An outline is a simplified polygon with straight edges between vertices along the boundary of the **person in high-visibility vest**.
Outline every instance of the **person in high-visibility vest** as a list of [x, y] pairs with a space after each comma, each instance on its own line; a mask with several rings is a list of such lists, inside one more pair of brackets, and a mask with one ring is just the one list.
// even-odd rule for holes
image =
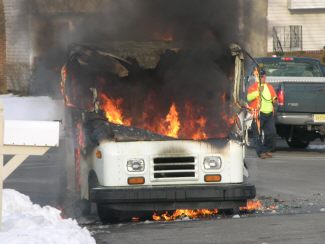
[[[258, 72], [256, 69], [256, 79], [255, 83], [251, 85], [248, 89], [247, 95], [247, 99], [249, 103], [249, 106], [253, 114], [254, 120], [256, 127], [257, 136], [256, 145], [256, 152], [259, 157], [263, 159], [267, 158], [272, 157], [272, 153], [275, 149], [276, 137], [276, 132], [274, 116], [274, 106], [276, 102], [277, 98], [276, 94], [272, 86], [266, 82], [266, 72], [261, 68]], [[262, 139], [262, 132], [264, 136], [264, 139]]]

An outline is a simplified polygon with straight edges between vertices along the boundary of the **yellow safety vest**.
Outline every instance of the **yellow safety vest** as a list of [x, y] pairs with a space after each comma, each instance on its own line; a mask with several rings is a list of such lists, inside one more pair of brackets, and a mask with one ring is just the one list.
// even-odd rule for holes
[[[273, 112], [273, 103], [271, 93], [267, 85], [266, 84], [262, 84], [262, 85], [264, 88], [262, 94], [261, 103], [260, 112], [267, 114]], [[255, 92], [248, 93], [247, 96], [247, 100], [250, 102], [258, 98], [259, 94], [259, 91], [253, 91]]]

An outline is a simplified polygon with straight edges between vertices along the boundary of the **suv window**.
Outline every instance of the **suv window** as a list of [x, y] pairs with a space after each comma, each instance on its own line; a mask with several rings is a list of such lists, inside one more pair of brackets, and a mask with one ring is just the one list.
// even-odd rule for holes
[[314, 77], [322, 77], [323, 75], [321, 70], [318, 64], [317, 63], [299, 62], [289, 62], [281, 61], [279, 62], [266, 62], [262, 64], [264, 69], [266, 72], [267, 76], [295, 76]]

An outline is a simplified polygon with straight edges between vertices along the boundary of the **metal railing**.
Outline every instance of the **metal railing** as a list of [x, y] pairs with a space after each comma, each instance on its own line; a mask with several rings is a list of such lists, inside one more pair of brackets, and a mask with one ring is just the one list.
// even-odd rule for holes
[[283, 54], [283, 52], [290, 51], [302, 51], [302, 26], [300, 25], [291, 25], [289, 26], [274, 26], [273, 29], [272, 33], [273, 41], [273, 51], [276, 53]]

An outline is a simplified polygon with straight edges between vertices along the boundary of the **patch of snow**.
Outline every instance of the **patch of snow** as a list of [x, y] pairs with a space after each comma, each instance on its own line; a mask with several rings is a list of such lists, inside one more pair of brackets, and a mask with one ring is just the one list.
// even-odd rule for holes
[[93, 244], [97, 243], [86, 228], [81, 228], [75, 220], [71, 219], [63, 219], [60, 215], [61, 211], [55, 208], [48, 206], [42, 207], [30, 201], [29, 197], [11, 189], [3, 189], [3, 205], [2, 214], [3, 216], [0, 234], [0, 243], [13, 244]]
[[325, 148], [325, 144], [321, 145], [309, 145], [308, 147], [309, 149], [318, 150], [324, 150]]
[[325, 208], [321, 208], [320, 211], [321, 212], [325, 212]]
[[240, 218], [240, 215], [237, 214], [232, 217], [233, 218], [235, 219]]

